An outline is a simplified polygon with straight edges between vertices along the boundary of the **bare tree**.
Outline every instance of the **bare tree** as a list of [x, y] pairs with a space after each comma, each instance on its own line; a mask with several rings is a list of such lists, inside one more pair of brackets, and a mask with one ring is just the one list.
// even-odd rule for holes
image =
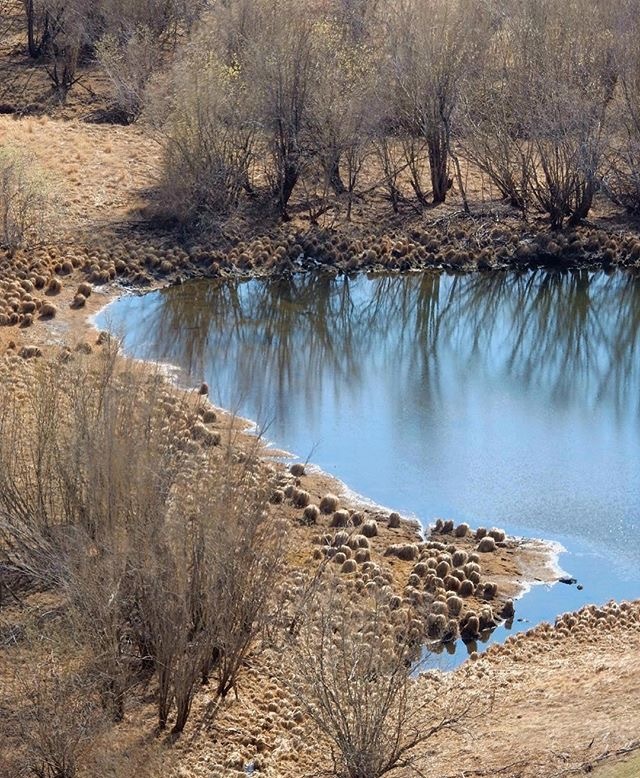
[[[138, 119], [145, 103], [145, 91], [150, 80], [170, 64], [177, 52], [180, 43], [188, 42], [191, 48], [198, 46], [205, 50], [211, 46], [204, 45], [206, 38], [193, 30], [194, 21], [199, 20], [205, 4], [199, 0], [99, 0], [94, 13], [97, 18], [92, 39], [99, 36], [95, 43], [97, 58], [111, 82], [115, 109], [121, 112], [123, 121], [130, 122]], [[201, 65], [192, 60], [191, 65], [198, 70]]]
[[99, 62], [112, 83], [115, 108], [120, 111], [127, 122], [135, 121], [141, 114], [144, 104], [145, 90], [151, 78], [160, 68], [161, 57], [155, 37], [149, 28], [140, 25], [128, 34], [120, 37], [110, 33], [102, 36], [96, 45], [96, 54]]
[[314, 77], [317, 71], [314, 44], [314, 18], [308, 9], [293, 0], [277, 4], [268, 2], [257, 3], [255, 12], [257, 19], [255, 36], [245, 42], [245, 64], [247, 79], [257, 89], [259, 104], [259, 119], [265, 135], [271, 161], [267, 174], [271, 181], [271, 188], [280, 214], [286, 218], [288, 203], [309, 156], [309, 147], [307, 135], [308, 117]]
[[317, 59], [322, 65], [322, 72], [316, 80], [310, 102], [309, 119], [309, 130], [313, 152], [318, 158], [329, 185], [337, 196], [347, 193], [351, 202], [361, 167], [370, 139], [372, 127], [372, 114], [371, 107], [373, 84], [372, 72], [377, 67], [371, 46], [363, 42], [354, 42], [344, 29], [335, 24], [325, 23], [317, 30]]
[[56, 38], [62, 29], [64, 23], [65, 5], [64, 0], [23, 0], [27, 30], [27, 39], [29, 54], [33, 59], [37, 59], [48, 53]]
[[616, 57], [620, 80], [620, 93], [615, 108], [611, 132], [608, 137], [608, 147], [607, 151], [608, 171], [604, 178], [606, 191], [616, 203], [633, 213], [640, 211], [640, 57], [636, 43], [640, 28], [635, 3], [623, 2], [617, 5], [617, 13], [614, 18], [612, 26], [616, 37]]
[[525, 2], [513, 6], [495, 40], [484, 83], [470, 102], [468, 125], [469, 154], [511, 203], [522, 210], [531, 205], [548, 214], [551, 229], [559, 229], [567, 222], [573, 226], [588, 216], [598, 185], [606, 135], [607, 111], [615, 92], [617, 76], [611, 41], [601, 14], [585, 15], [583, 4], [575, 0], [561, 5], [554, 2]]
[[197, 40], [174, 66], [172, 77], [172, 92], [169, 115], [162, 125], [160, 137], [164, 147], [164, 173], [160, 188], [160, 196], [164, 206], [185, 225], [207, 229], [216, 218], [238, 205], [242, 191], [249, 187], [250, 169], [256, 152], [257, 122], [254, 117], [254, 105], [242, 72], [237, 68], [229, 67], [212, 54], [203, 65], [200, 61], [202, 44]]
[[[452, 184], [452, 175], [449, 167], [452, 151], [452, 125], [459, 98], [461, 80], [476, 55], [483, 18], [470, 4], [461, 0], [452, 3], [447, 0], [431, 0], [424, 2], [406, 0], [390, 18], [389, 54], [395, 103], [392, 108], [398, 118], [398, 131], [412, 139], [424, 139], [430, 169], [432, 202], [436, 205], [445, 201], [447, 193]], [[419, 199], [424, 202], [426, 197], [419, 179], [421, 144], [405, 142], [414, 188]]]

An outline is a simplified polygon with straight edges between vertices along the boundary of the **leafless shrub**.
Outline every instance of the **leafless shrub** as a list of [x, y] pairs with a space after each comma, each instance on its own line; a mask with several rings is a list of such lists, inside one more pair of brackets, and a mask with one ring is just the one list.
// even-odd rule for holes
[[265, 509], [273, 487], [256, 469], [254, 456], [238, 461], [232, 449], [186, 446], [183, 423], [195, 425], [198, 417], [185, 398], [184, 405], [169, 403], [174, 412], [166, 413], [166, 389], [162, 375], [142, 376], [119, 365], [114, 345], [106, 345], [98, 357], [53, 366], [45, 361], [33, 367], [31, 396], [26, 404], [18, 390], [0, 397], [0, 543], [3, 553], [1, 573], [16, 576], [30, 586], [56, 587], [65, 594], [74, 634], [86, 652], [88, 671], [105, 709], [116, 721], [124, 716], [127, 691], [147, 674], [155, 674], [159, 725], [164, 727], [175, 710], [174, 733], [184, 729], [199, 680], [216, 679], [216, 696], [223, 699], [235, 684], [248, 650], [271, 615], [272, 593], [287, 539]]
[[616, 108], [612, 131], [608, 139], [607, 157], [609, 168], [604, 178], [605, 188], [615, 203], [622, 206], [630, 212], [635, 213], [640, 212], [640, 58], [638, 54], [637, 37], [640, 32], [640, 27], [635, 7], [630, 3], [620, 3], [615, 28], [617, 36], [616, 57], [620, 78], [620, 95]]
[[93, 701], [91, 689], [80, 677], [72, 674], [65, 676], [55, 669], [39, 667], [32, 670], [33, 679], [25, 689], [26, 707], [20, 711], [19, 724], [22, 754], [21, 758], [28, 773], [36, 778], [73, 778], [77, 773], [82, 756], [96, 730], [100, 720], [99, 714]]
[[[623, 190], [636, 191], [637, 115], [633, 39], [634, 10], [633, 3], [597, 4], [586, 14], [584, 0], [474, 3], [470, 0], [405, 0], [395, 4], [337, 0], [323, 4], [239, 0], [210, 7], [171, 80], [172, 114], [167, 129], [166, 180], [189, 182], [170, 205], [180, 222], [196, 224], [237, 208], [244, 191], [254, 196], [267, 189], [284, 219], [295, 190], [297, 207], [306, 206], [311, 222], [328, 213], [334, 219], [346, 199], [349, 220], [355, 198], [382, 189], [396, 212], [411, 188], [420, 206], [442, 204], [455, 184], [465, 210], [469, 210], [460, 154], [463, 149], [471, 174], [478, 169], [507, 201], [526, 216], [532, 209], [546, 214], [553, 230], [575, 225], [587, 217], [604, 176], [607, 192], [620, 204], [629, 206]], [[366, 171], [368, 190], [356, 191]]]
[[372, 128], [370, 107], [373, 83], [370, 71], [375, 65], [370, 47], [363, 43], [357, 43], [335, 24], [327, 24], [318, 33], [317, 60], [322, 63], [323, 75], [317, 81], [310, 100], [309, 125], [313, 151], [319, 160], [329, 185], [337, 196], [348, 193], [351, 202], [368, 147]]
[[471, 99], [468, 125], [470, 156], [491, 179], [502, 194], [523, 211], [530, 205], [548, 214], [551, 229], [560, 229], [566, 221], [575, 226], [588, 215], [597, 191], [606, 136], [607, 112], [614, 95], [617, 77], [612, 52], [612, 41], [598, 9], [587, 21], [582, 3], [576, 0], [566, 4], [526, 2], [513, 7], [494, 41], [494, 50], [481, 87]]
[[255, 37], [247, 40], [246, 67], [248, 82], [256, 85], [259, 103], [258, 112], [269, 152], [270, 162], [267, 173], [278, 210], [286, 218], [289, 200], [306, 164], [310, 151], [306, 133], [312, 88], [317, 66], [313, 18], [303, 6], [292, 0], [275, 5], [265, 2], [256, 4], [255, 10], [258, 21]]
[[22, 0], [24, 7], [27, 30], [27, 38], [29, 54], [32, 58], [37, 59], [46, 54], [54, 43], [64, 24], [65, 4], [64, 0]]
[[150, 79], [158, 70], [160, 58], [154, 34], [146, 26], [138, 26], [132, 33], [120, 39], [115, 34], [108, 34], [102, 37], [96, 45], [96, 55], [112, 84], [115, 107], [120, 111], [128, 121], [133, 121], [139, 117], [143, 107], [145, 89]]
[[201, 56], [201, 44], [195, 43], [175, 66], [172, 77], [174, 87], [170, 112], [161, 125], [161, 140], [163, 144], [165, 161], [160, 189], [160, 199], [164, 207], [184, 225], [206, 229], [211, 222], [237, 205], [242, 191], [249, 186], [249, 171], [254, 155], [256, 140], [256, 127], [242, 75], [236, 68], [227, 66], [212, 55], [203, 63], [198, 62]]
[[531, 198], [528, 188], [531, 167], [535, 164], [532, 144], [522, 137], [521, 123], [526, 106], [521, 105], [526, 96], [517, 93], [505, 95], [505, 90], [510, 91], [509, 81], [493, 79], [493, 75], [469, 85], [464, 113], [465, 123], [462, 142], [466, 158], [488, 177], [502, 198], [525, 215], [531, 203]]
[[[402, 620], [393, 620], [383, 594], [366, 596], [353, 601], [335, 594], [335, 582], [324, 580], [289, 642], [290, 673], [287, 677], [290, 690], [304, 711], [330, 745], [333, 764], [332, 775], [348, 778], [378, 778], [396, 769], [413, 767], [417, 759], [417, 747], [442, 729], [461, 727], [471, 714], [472, 702], [453, 695], [444, 703], [443, 689], [431, 690], [424, 684], [419, 689], [413, 673], [416, 667], [417, 647], [410, 613]], [[440, 705], [433, 700], [439, 695]]]
[[99, 16], [103, 31], [111, 35], [128, 37], [138, 29], [147, 30], [150, 39], [154, 41], [158, 50], [168, 47], [174, 46], [183, 30], [188, 30], [199, 15], [204, 5], [203, 0], [98, 0], [95, 11]]
[[95, 13], [95, 6], [87, 0], [23, 0], [26, 19], [28, 45], [30, 56], [35, 59], [42, 59], [56, 95], [61, 101], [65, 100], [68, 92], [78, 80], [77, 71], [82, 47], [91, 40], [91, 31]]
[[426, 148], [431, 184], [431, 197], [434, 204], [443, 203], [453, 182], [449, 167], [452, 151], [452, 123], [459, 99], [461, 80], [474, 66], [484, 41], [482, 34], [483, 16], [469, 3], [459, 0], [453, 3], [442, 0], [430, 0], [426, 2], [407, 1], [400, 5], [400, 11], [391, 18], [389, 39], [392, 83], [394, 87], [392, 106], [398, 121], [400, 134], [406, 138], [404, 149], [412, 179], [412, 184], [420, 202], [426, 202], [420, 175], [423, 144], [416, 141], [421, 138]]
[[372, 143], [374, 152], [382, 174], [382, 179], [380, 186], [387, 196], [392, 206], [394, 213], [398, 212], [402, 196], [400, 188], [400, 176], [407, 165], [402, 153], [402, 147], [398, 145], [397, 140], [383, 127], [375, 135]]
[[5, 147], [0, 149], [0, 243], [11, 250], [25, 244], [37, 242], [47, 234], [53, 220], [53, 196], [52, 187], [47, 176], [30, 156], [15, 149]]
[[256, 153], [260, 148], [266, 183], [280, 213], [286, 216], [288, 202], [311, 156], [308, 131], [312, 81], [316, 74], [314, 21], [298, 3], [273, 4], [261, 1], [252, 5], [250, 14], [246, 13], [246, 2], [214, 9], [172, 72], [170, 89], [172, 108], [164, 126], [166, 184], [161, 185], [161, 197], [182, 223], [205, 226], [210, 219], [237, 207], [243, 190], [252, 195], [251, 171]]
[[[191, 30], [193, 24], [200, 16], [204, 3], [198, 0], [100, 0], [95, 11], [99, 19], [99, 25], [93, 25], [101, 34], [95, 45], [95, 55], [112, 83], [114, 106], [127, 121], [134, 121], [139, 117], [144, 104], [146, 87], [151, 78], [159, 73], [171, 60], [179, 43]], [[196, 45], [201, 46], [203, 41], [200, 37]]]

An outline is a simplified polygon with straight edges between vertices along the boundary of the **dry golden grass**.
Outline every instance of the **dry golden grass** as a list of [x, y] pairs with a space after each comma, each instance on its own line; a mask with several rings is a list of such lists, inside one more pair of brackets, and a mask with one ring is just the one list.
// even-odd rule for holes
[[613, 759], [611, 764], [606, 764], [593, 770], [591, 774], [594, 778], [636, 778], [640, 773], [640, 755], [636, 754], [628, 757], [623, 757], [622, 759], [613, 761]]
[[61, 214], [58, 229], [59, 237], [89, 235], [97, 229], [118, 224], [136, 214], [136, 209], [144, 205], [142, 192], [153, 184], [159, 161], [159, 147], [142, 127], [87, 124], [76, 119], [65, 121], [51, 119], [47, 116], [17, 119], [0, 115], [0, 143], [16, 147], [33, 156], [58, 184]]

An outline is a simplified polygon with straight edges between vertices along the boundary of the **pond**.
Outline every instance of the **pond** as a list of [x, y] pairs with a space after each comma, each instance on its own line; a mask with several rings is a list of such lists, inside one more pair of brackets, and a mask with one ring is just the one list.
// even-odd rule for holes
[[[208, 381], [212, 401], [258, 422], [270, 440], [338, 477], [356, 492], [428, 524], [436, 517], [505, 528], [509, 534], [558, 541], [564, 548], [559, 564], [583, 586], [535, 586], [518, 604], [514, 632], [591, 602], [640, 597], [640, 281], [629, 274], [531, 272], [456, 276], [425, 274], [349, 278], [323, 274], [301, 274], [288, 279], [229, 282], [197, 281], [139, 296], [123, 296], [98, 314], [96, 325], [122, 335], [127, 354], [177, 365], [191, 382]], [[490, 639], [503, 639], [502, 627]]]

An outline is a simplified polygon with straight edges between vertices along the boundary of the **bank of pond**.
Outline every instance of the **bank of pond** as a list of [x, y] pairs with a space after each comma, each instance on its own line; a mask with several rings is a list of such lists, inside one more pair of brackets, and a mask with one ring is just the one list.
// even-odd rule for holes
[[[318, 272], [268, 280], [234, 281], [195, 281], [139, 295], [125, 294], [98, 314], [96, 325], [121, 335], [126, 354], [177, 366], [188, 383], [207, 381], [213, 402], [257, 421], [261, 430], [278, 446], [309, 460], [373, 501], [418, 518], [426, 526], [440, 516], [477, 525], [504, 527], [510, 535], [548, 540], [564, 548], [558, 563], [573, 583], [535, 585], [518, 601], [516, 620], [493, 631], [491, 642], [588, 603], [640, 597], [640, 279], [624, 273], [538, 271], [464, 275], [424, 274], [339, 277]], [[466, 648], [457, 645], [451, 662], [466, 656]]]

